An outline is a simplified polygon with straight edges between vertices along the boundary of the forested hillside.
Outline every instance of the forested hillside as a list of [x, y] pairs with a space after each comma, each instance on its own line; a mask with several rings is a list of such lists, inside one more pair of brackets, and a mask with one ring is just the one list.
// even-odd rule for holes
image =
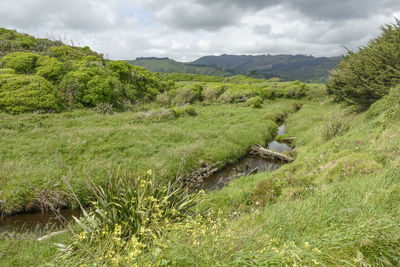
[[229, 69], [238, 73], [247, 74], [255, 77], [269, 79], [267, 78], [277, 77], [283, 80], [299, 80], [309, 82], [323, 82], [327, 80], [329, 73], [329, 71], [336, 67], [340, 60], [340, 57], [327, 58], [325, 57], [317, 57], [301, 55], [261, 55], [257, 56], [239, 55], [222, 55], [220, 56], [207, 56], [197, 59], [194, 63], [219, 67]]
[[141, 57], [134, 60], [130, 60], [126, 61], [134, 65], [141, 66], [152, 72], [171, 73], [175, 73], [198, 74], [220, 76], [227, 76], [234, 75], [234, 72], [217, 67], [203, 64], [187, 63], [178, 62], [168, 58]]

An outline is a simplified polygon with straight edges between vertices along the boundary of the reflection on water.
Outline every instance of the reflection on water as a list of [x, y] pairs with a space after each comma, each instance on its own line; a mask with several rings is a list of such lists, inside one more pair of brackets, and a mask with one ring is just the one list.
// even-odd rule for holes
[[[29, 214], [23, 214], [11, 216], [6, 216], [0, 217], [0, 230], [7, 227], [11, 227], [14, 229], [33, 229], [39, 226], [42, 227], [48, 224], [51, 224], [57, 226], [62, 226], [62, 223], [54, 213], [33, 213]], [[59, 213], [68, 221], [73, 220], [72, 216], [79, 217], [81, 214], [81, 210], [62, 209]]]
[[[274, 161], [259, 157], [251, 155], [247, 155], [234, 164], [227, 166], [219, 171], [213, 174], [206, 178], [203, 184], [202, 188], [206, 190], [216, 190], [220, 189], [226, 185], [232, 180], [244, 176], [260, 172], [272, 171], [276, 170], [284, 164], [279, 161]], [[277, 142], [278, 141], [273, 141], [268, 144], [268, 148], [277, 152], [287, 152], [291, 151], [291, 147], [286, 144]], [[285, 125], [281, 125], [278, 129], [277, 135], [285, 134]]]
[[280, 162], [276, 162], [267, 160], [263, 158], [249, 155], [241, 159], [236, 163], [232, 165], [228, 166], [213, 174], [206, 178], [203, 184], [202, 188], [206, 190], [216, 190], [220, 189], [226, 185], [232, 180], [240, 177], [255, 173], [269, 171], [273, 171], [279, 168], [283, 164]]

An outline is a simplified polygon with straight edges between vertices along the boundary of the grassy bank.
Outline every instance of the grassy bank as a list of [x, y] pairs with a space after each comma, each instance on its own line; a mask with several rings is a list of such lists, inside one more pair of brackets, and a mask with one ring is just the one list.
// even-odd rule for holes
[[111, 165], [127, 164], [131, 170], [139, 173], [151, 169], [162, 179], [175, 177], [181, 164], [181, 171], [190, 171], [198, 167], [201, 159], [211, 164], [220, 160], [222, 164], [234, 161], [248, 150], [251, 145], [264, 142], [275, 134], [276, 128], [274, 121], [289, 113], [294, 111], [293, 101], [282, 100], [265, 104], [259, 109], [230, 105], [194, 106], [198, 116], [165, 117], [156, 115], [164, 111], [132, 112], [116, 113], [112, 115], [99, 114], [93, 111], [76, 111], [59, 114], [23, 114], [15, 116], [0, 114], [0, 202], [2, 211], [15, 212], [37, 208], [43, 198], [50, 200], [56, 205], [71, 205], [71, 199], [62, 177], [68, 177], [79, 198], [85, 202], [87, 195], [85, 184], [89, 173], [98, 184], [106, 182]]
[[399, 121], [382, 122], [382, 118], [366, 119], [364, 114], [358, 115], [344, 114], [341, 119], [346, 120], [350, 127], [348, 133], [324, 141], [324, 127], [329, 121], [329, 112], [340, 113], [340, 108], [330, 105], [306, 104], [300, 112], [296, 113], [287, 120], [288, 133], [297, 137], [298, 155], [296, 161], [283, 167], [276, 172], [259, 174], [234, 181], [226, 188], [208, 195], [201, 207], [209, 207], [222, 213], [212, 218], [216, 227], [204, 229], [198, 227], [187, 233], [182, 229], [172, 230], [166, 239], [171, 243], [160, 255], [160, 262], [166, 259], [184, 266], [190, 266], [196, 263], [207, 266], [255, 266], [287, 265], [326, 266], [394, 266], [400, 262], [399, 223], [399, 163], [400, 157], [398, 148], [400, 141], [398, 137], [400, 126]]

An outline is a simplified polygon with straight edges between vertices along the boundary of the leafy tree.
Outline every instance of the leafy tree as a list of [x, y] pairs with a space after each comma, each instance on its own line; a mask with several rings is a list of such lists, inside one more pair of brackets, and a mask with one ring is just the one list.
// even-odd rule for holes
[[400, 21], [396, 20], [396, 24], [381, 26], [381, 35], [369, 42], [367, 46], [360, 48], [358, 52], [349, 52], [342, 60], [339, 66], [331, 73], [328, 88], [328, 93], [334, 95], [337, 101], [343, 101], [357, 106], [361, 109], [365, 109], [389, 92], [390, 88], [400, 83]]

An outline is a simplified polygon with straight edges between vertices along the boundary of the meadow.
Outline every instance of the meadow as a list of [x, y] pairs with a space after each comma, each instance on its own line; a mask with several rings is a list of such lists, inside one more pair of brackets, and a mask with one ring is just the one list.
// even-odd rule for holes
[[87, 203], [89, 197], [85, 186], [90, 176], [101, 185], [108, 181], [109, 169], [119, 165], [127, 166], [139, 174], [151, 169], [156, 173], [159, 178], [164, 180], [181, 175], [185, 171], [192, 171], [200, 166], [200, 160], [209, 163], [221, 162], [220, 166], [233, 162], [241, 156], [245, 155], [252, 145], [258, 143], [263, 144], [274, 136], [277, 126], [275, 122], [295, 110], [295, 101], [287, 100], [271, 102], [258, 109], [233, 105], [193, 106], [195, 114], [178, 116], [169, 113], [167, 109], [155, 109], [139, 112], [126, 112], [110, 114], [100, 114], [94, 111], [79, 110], [57, 114], [28, 114], [14, 115], [0, 114], [0, 167], [1, 209], [6, 212], [15, 212], [37, 210], [41, 207], [40, 198], [50, 199], [55, 206], [76, 206], [62, 177], [66, 176], [82, 202]]
[[[67, 226], [68, 231], [39, 242], [36, 238], [59, 229], [41, 227], [33, 231], [17, 231], [8, 228], [0, 232], [0, 264], [7, 266], [328, 266], [400, 266], [400, 188], [399, 184], [400, 170], [400, 87], [398, 83], [400, 20], [393, 24], [383, 26], [381, 35], [356, 52], [346, 55], [330, 77], [328, 85], [305, 84], [298, 81], [283, 83], [277, 79], [263, 80], [240, 76], [224, 78], [181, 74], [154, 74], [122, 62], [107, 61], [87, 48], [67, 47], [41, 41], [33, 42], [32, 47], [45, 46], [49, 57], [18, 52], [6, 55], [6, 68], [0, 68], [0, 87], [7, 99], [0, 104], [0, 189], [2, 211], [17, 212], [52, 206], [75, 206], [81, 201], [83, 216]], [[221, 166], [233, 162], [246, 153], [252, 145], [272, 139], [284, 118], [287, 132], [284, 137], [292, 142], [294, 160], [277, 170], [238, 178], [217, 192], [190, 191], [175, 178], [181, 173], [193, 171], [199, 167], [217, 162]], [[40, 62], [50, 60], [56, 65], [69, 66], [52, 84], [41, 82], [51, 77]], [[28, 93], [34, 87], [36, 96], [50, 95], [50, 102], [43, 106], [40, 101], [32, 101], [18, 90]], [[64, 92], [67, 84], [72, 98], [59, 98], [57, 94]], [[12, 31], [3, 31], [11, 42], [16, 42]], [[34, 56], [39, 65], [28, 64]], [[66, 187], [70, 182], [72, 191]]]

